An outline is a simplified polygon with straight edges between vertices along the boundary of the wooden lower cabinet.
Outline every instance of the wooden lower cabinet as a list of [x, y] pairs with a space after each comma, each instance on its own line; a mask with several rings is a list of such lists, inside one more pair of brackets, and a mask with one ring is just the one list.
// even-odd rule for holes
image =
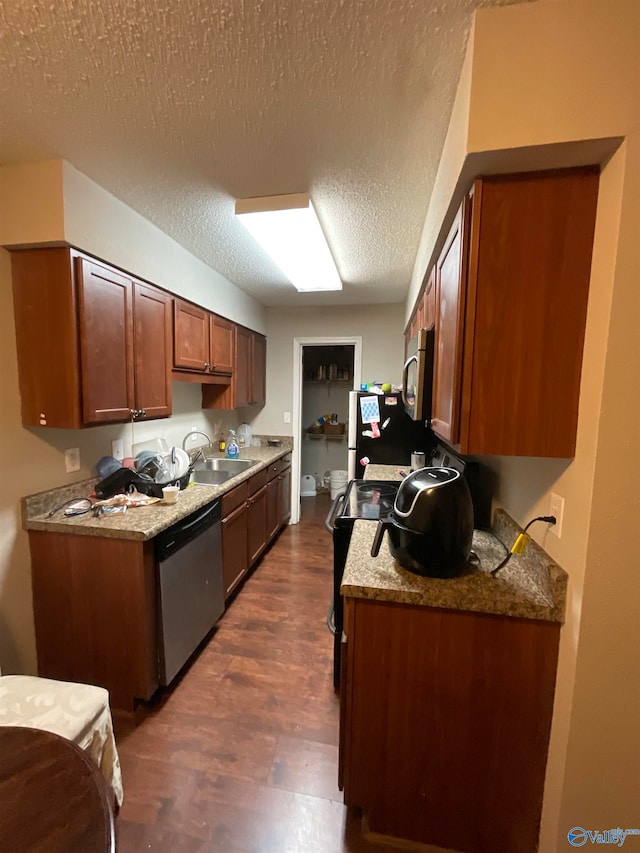
[[[33, 601], [39, 675], [54, 679], [95, 684], [109, 689], [111, 706], [132, 712], [137, 700], [149, 700], [159, 686], [158, 657], [157, 585], [154, 540], [141, 541], [32, 530], [28, 532], [31, 555]], [[269, 468], [265, 468], [221, 497], [223, 580], [226, 598], [236, 591], [282, 525], [281, 497], [283, 486], [291, 477], [277, 475], [267, 484]], [[271, 499], [274, 494], [276, 498], [274, 516]]]
[[247, 519], [246, 504], [244, 503], [222, 520], [222, 543], [223, 577], [225, 597], [230, 596], [248, 570], [247, 525]]
[[249, 497], [247, 504], [247, 528], [248, 562], [250, 566], [254, 564], [265, 548], [267, 543], [267, 486], [265, 483], [256, 493]]
[[32, 566], [32, 586], [39, 675], [55, 679], [96, 684], [108, 688], [112, 707], [132, 711], [136, 699], [149, 699], [158, 686], [156, 591], [156, 575], [153, 541], [139, 541], [35, 531], [29, 531]]
[[280, 527], [279, 500], [280, 486], [280, 482], [276, 476], [267, 483], [267, 506], [266, 510], [267, 516], [267, 537], [269, 542], [276, 535]]
[[278, 460], [223, 496], [222, 501], [222, 530], [223, 574], [226, 598], [230, 597], [244, 580], [249, 570], [256, 562], [290, 516], [290, 454]]
[[279, 506], [279, 526], [284, 525], [290, 517], [291, 513], [291, 468], [286, 466], [278, 476], [279, 490], [278, 498]]
[[269, 466], [268, 473], [269, 480], [267, 484], [267, 540], [271, 541], [278, 531], [288, 520], [291, 514], [291, 454], [287, 455]]
[[467, 853], [535, 853], [537, 846], [554, 693], [560, 625], [553, 623], [360, 599], [346, 598], [341, 695], [340, 778], [346, 805], [362, 807], [372, 831]]

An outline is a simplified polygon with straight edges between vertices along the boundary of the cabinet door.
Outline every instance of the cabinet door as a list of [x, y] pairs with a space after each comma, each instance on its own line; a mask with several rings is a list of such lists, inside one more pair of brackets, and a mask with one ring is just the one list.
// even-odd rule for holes
[[425, 328], [425, 314], [424, 295], [424, 291], [421, 291], [418, 298], [416, 313], [416, 323], [417, 327], [416, 331]]
[[111, 269], [79, 257], [76, 262], [79, 308], [79, 326], [83, 422], [87, 424], [128, 420], [134, 404], [132, 283], [130, 279]]
[[236, 327], [236, 346], [235, 383], [235, 404], [239, 407], [244, 407], [250, 405], [252, 400], [251, 393], [252, 377], [251, 379], [252, 347], [252, 332], [242, 327]]
[[291, 468], [287, 467], [278, 477], [279, 487], [279, 526], [283, 524], [290, 518], [291, 512]]
[[222, 520], [222, 544], [223, 578], [225, 593], [225, 598], [228, 598], [247, 571], [247, 521], [246, 504], [243, 504]]
[[210, 358], [210, 365], [209, 370], [213, 373], [230, 375], [233, 371], [234, 332], [235, 328], [234, 324], [219, 316], [212, 314], [209, 318]]
[[466, 285], [466, 222], [470, 206], [465, 199], [456, 217], [436, 265], [436, 337], [432, 415], [432, 428], [435, 433], [455, 445], [459, 440], [460, 400], [462, 372], [462, 354]]
[[428, 329], [435, 324], [436, 310], [436, 297], [435, 274], [435, 267], [433, 267], [430, 272], [426, 286], [424, 297], [424, 308], [423, 312], [424, 316], [424, 327]]
[[174, 367], [180, 369], [196, 370], [202, 372], [207, 370], [210, 362], [209, 341], [209, 313], [204, 309], [176, 299], [174, 303]]
[[46, 426], [58, 428], [79, 428], [82, 424], [80, 363], [77, 321], [77, 307], [72, 279], [73, 267], [68, 248], [54, 247], [20, 250], [11, 253], [16, 337], [22, 418], [23, 426]]
[[247, 525], [248, 559], [249, 566], [253, 565], [264, 549], [267, 539], [267, 494], [268, 488], [266, 483], [258, 492], [250, 497], [247, 502]]
[[252, 353], [253, 357], [252, 384], [252, 405], [264, 406], [266, 401], [266, 339], [263, 335], [253, 334], [253, 349]]
[[267, 500], [266, 513], [267, 541], [271, 541], [276, 534], [280, 526], [280, 482], [277, 476], [267, 483]]
[[140, 541], [29, 530], [34, 615], [39, 675], [53, 679], [91, 683], [109, 689], [111, 706], [132, 712], [135, 699], [149, 699], [158, 686], [157, 654], [156, 569], [152, 541]]
[[171, 331], [171, 297], [155, 288], [135, 282], [134, 289], [135, 409], [145, 412], [143, 417], [151, 418], [168, 417], [171, 413], [171, 396], [170, 363], [172, 342]]

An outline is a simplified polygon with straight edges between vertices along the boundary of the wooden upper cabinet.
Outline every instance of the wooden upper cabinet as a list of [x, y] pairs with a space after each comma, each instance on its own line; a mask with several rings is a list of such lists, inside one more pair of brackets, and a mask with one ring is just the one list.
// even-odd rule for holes
[[210, 362], [210, 373], [232, 374], [234, 363], [235, 324], [213, 313], [209, 318]]
[[436, 293], [435, 278], [436, 274], [435, 267], [432, 267], [426, 285], [423, 300], [423, 306], [424, 328], [428, 329], [435, 325], [436, 311]]
[[209, 341], [209, 312], [202, 308], [178, 299], [174, 299], [174, 367], [178, 369], [194, 370], [203, 372], [207, 370], [210, 364]]
[[234, 333], [235, 348], [234, 371], [228, 388], [221, 385], [202, 385], [202, 408], [223, 409], [232, 410], [236, 408], [257, 405], [264, 406], [266, 399], [265, 391], [266, 385], [266, 337], [241, 326], [235, 326]]
[[170, 369], [172, 346], [171, 297], [158, 289], [138, 282], [134, 282], [134, 334], [135, 408], [144, 412], [146, 418], [156, 418], [170, 416], [172, 409], [172, 393]]
[[222, 377], [222, 382], [229, 383], [234, 367], [235, 324], [200, 307], [179, 299], [174, 299], [174, 367], [178, 372], [175, 378], [180, 378], [179, 371], [195, 372], [211, 377]]
[[134, 405], [133, 328], [133, 285], [131, 279], [98, 263], [79, 257], [76, 261], [80, 344], [83, 423], [87, 424], [128, 420]]
[[243, 327], [237, 327], [236, 334], [236, 371], [235, 394], [235, 406], [239, 407], [265, 404], [266, 362], [266, 338]]
[[[97, 424], [130, 420], [132, 416], [160, 417], [171, 415], [171, 399], [168, 373], [170, 365], [170, 307], [165, 294], [149, 285], [143, 285], [124, 273], [68, 247], [20, 249], [12, 252], [12, 264], [17, 348], [23, 425], [75, 428]], [[146, 415], [135, 414], [146, 409]]]
[[465, 241], [465, 228], [468, 221], [469, 203], [466, 198], [457, 214], [435, 268], [435, 309], [436, 343], [434, 361], [434, 381], [432, 407], [432, 428], [439, 436], [453, 444], [457, 444], [459, 440], [459, 424], [462, 354], [466, 284]]
[[252, 345], [253, 333], [249, 330], [239, 326], [236, 330], [236, 345], [235, 352], [236, 356], [235, 387], [235, 407], [243, 407], [251, 405], [252, 401]]
[[253, 352], [252, 375], [252, 405], [264, 406], [266, 401], [266, 337], [253, 332]]
[[598, 167], [583, 167], [553, 171], [488, 177], [475, 180], [470, 223], [464, 206], [458, 214], [436, 265], [436, 347], [432, 428], [438, 435], [456, 445], [462, 453], [570, 458], [575, 451], [582, 358], [599, 178]]
[[48, 426], [56, 428], [77, 428], [82, 426], [80, 387], [80, 360], [77, 325], [78, 321], [74, 279], [69, 250], [62, 248], [40, 248], [11, 252], [15, 322], [22, 422], [25, 426]]

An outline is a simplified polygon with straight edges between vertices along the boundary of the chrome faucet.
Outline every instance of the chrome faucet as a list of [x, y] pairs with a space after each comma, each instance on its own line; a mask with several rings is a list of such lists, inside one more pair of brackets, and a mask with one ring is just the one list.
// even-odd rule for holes
[[186, 443], [188, 438], [196, 435], [200, 435], [206, 438], [209, 445], [211, 445], [212, 441], [210, 437], [205, 433], [201, 431], [193, 430], [187, 433], [184, 437], [182, 443], [182, 449], [186, 451]]

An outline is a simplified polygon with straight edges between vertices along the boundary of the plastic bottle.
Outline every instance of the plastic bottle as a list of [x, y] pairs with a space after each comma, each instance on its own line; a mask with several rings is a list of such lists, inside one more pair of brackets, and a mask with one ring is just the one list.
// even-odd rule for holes
[[239, 447], [247, 447], [251, 445], [252, 433], [251, 427], [244, 421], [237, 429], [237, 439]]
[[218, 445], [219, 452], [224, 452], [226, 448], [226, 443], [224, 435], [225, 434], [221, 432], [219, 440]]
[[239, 449], [237, 441], [235, 435], [235, 430], [231, 429], [229, 431], [229, 440], [227, 444], [226, 450], [226, 454], [227, 458], [234, 459], [239, 458]]

